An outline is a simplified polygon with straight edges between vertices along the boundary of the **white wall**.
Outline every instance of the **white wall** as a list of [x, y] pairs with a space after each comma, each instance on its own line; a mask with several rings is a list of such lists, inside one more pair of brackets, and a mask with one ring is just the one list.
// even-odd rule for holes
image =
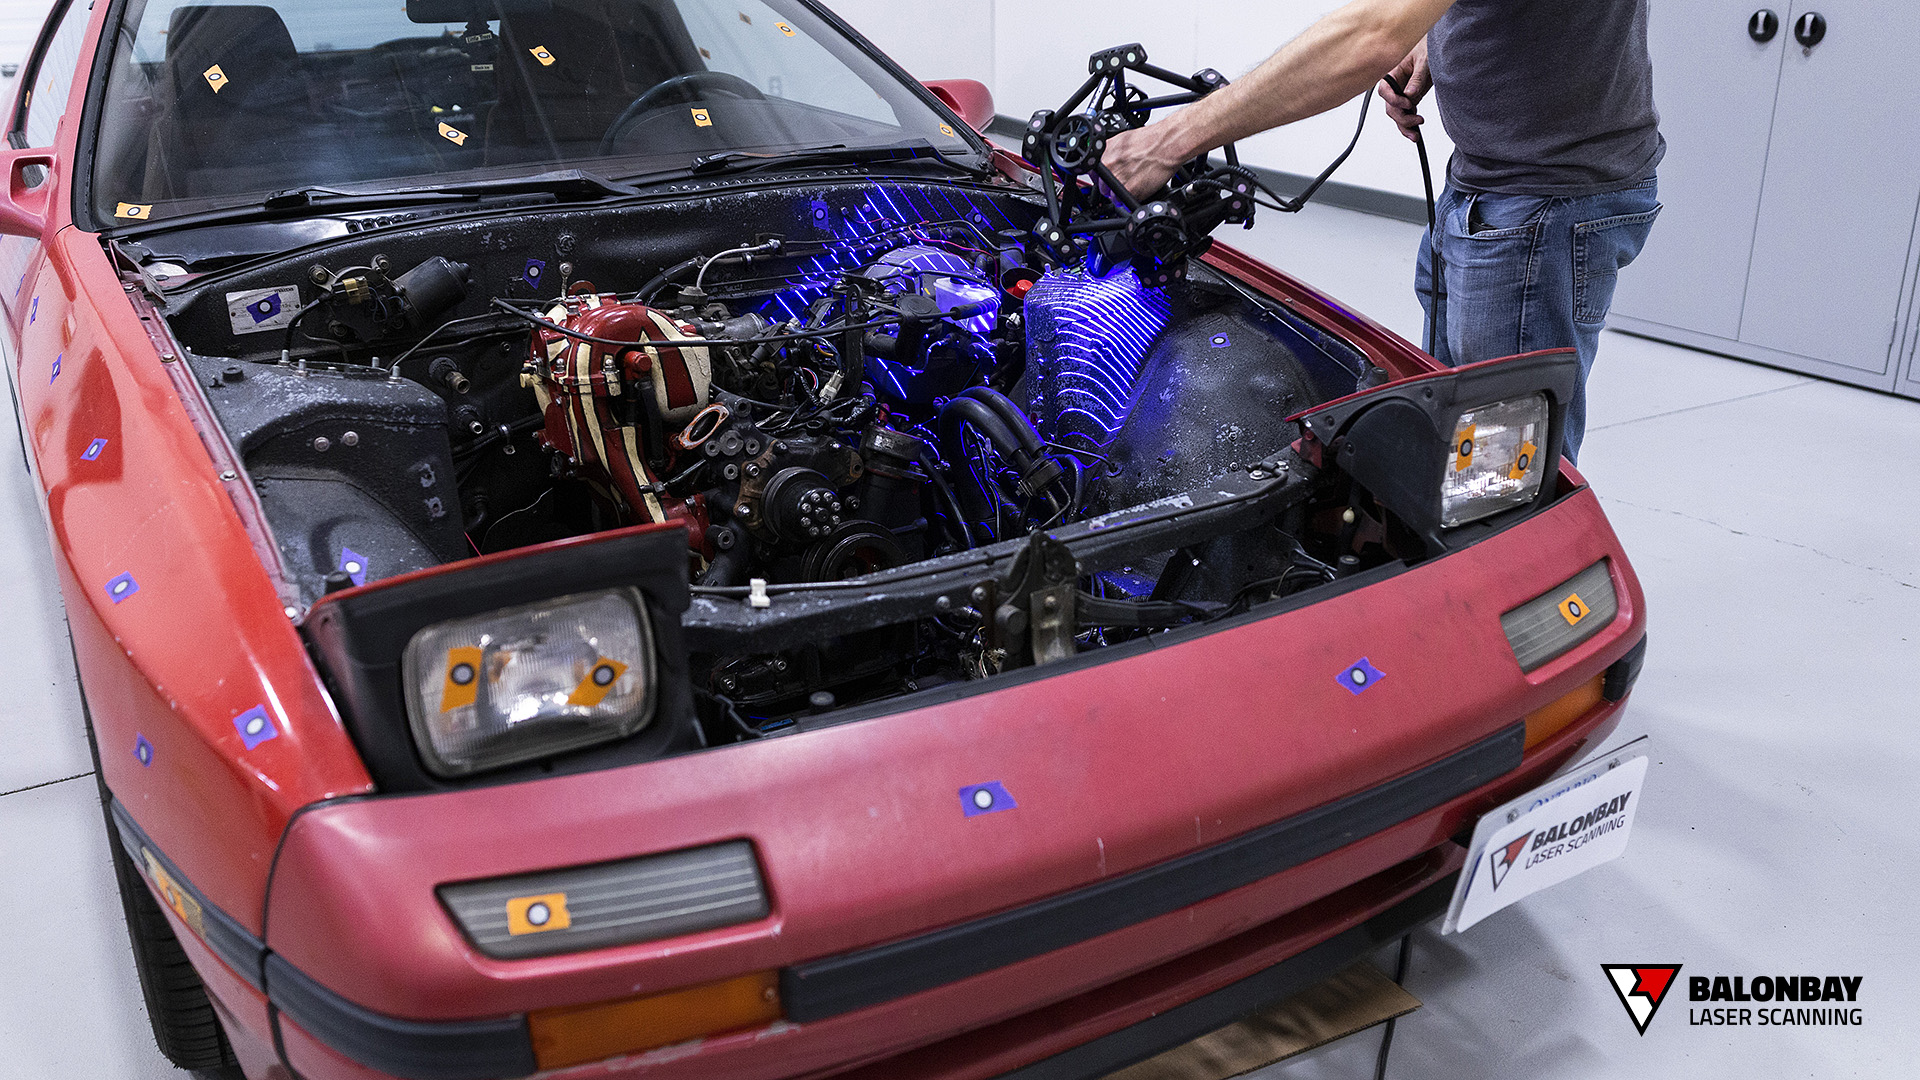
[[[0, 0], [0, 68], [24, 64], [51, 6], [51, 0]], [[0, 102], [10, 101], [14, 78], [0, 77]]]
[[828, 6], [918, 79], [972, 78], [995, 87], [994, 29], [996, 20], [996, 0], [828, 0]]

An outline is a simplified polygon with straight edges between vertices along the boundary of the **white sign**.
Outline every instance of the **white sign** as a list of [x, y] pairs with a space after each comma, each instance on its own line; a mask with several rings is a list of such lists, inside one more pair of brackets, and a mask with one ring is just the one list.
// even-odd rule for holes
[[1442, 932], [1459, 932], [1519, 900], [1621, 856], [1625, 851], [1646, 777], [1647, 759], [1643, 756], [1628, 759], [1615, 752], [1562, 776], [1483, 816], [1475, 829], [1468, 862], [1459, 880]]
[[240, 335], [281, 329], [290, 325], [301, 308], [299, 290], [295, 286], [227, 294], [227, 303], [233, 334]]

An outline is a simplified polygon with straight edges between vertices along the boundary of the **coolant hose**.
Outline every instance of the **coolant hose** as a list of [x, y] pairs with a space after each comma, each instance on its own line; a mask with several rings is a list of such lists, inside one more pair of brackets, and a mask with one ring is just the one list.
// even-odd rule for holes
[[[969, 460], [963, 437], [964, 428], [971, 427], [991, 444], [995, 450], [1024, 474], [1032, 465], [1032, 459], [1022, 443], [992, 406], [973, 397], [963, 395], [951, 399], [939, 414], [937, 429], [944, 456], [957, 467]], [[990, 476], [973, 483], [956, 485], [963, 515], [971, 522], [987, 521], [993, 515], [994, 497], [983, 485], [992, 483]]]

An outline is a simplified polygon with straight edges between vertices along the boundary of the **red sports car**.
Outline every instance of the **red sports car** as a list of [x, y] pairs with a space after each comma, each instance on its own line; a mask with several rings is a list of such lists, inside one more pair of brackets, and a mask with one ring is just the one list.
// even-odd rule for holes
[[1292, 278], [1197, 235], [1206, 199], [1244, 221], [1234, 170], [1197, 166], [1153, 205], [1101, 209], [1064, 148], [1139, 118], [1137, 98], [1098, 100], [1087, 129], [1044, 118], [1047, 176], [977, 135], [993, 105], [978, 83], [918, 84], [812, 0], [268, 0], [254, 5], [60, 0], [20, 82], [0, 199], [0, 340], [59, 568], [139, 974], [160, 1048], [180, 1066], [309, 1079], [649, 1075], [666, 1077], [1096, 1077], [1230, 1021], [1397, 937], [1445, 908], [1476, 814], [1542, 781], [1610, 730], [1644, 654], [1643, 593], [1593, 494], [1556, 449], [1577, 366], [1550, 352], [1453, 370]]

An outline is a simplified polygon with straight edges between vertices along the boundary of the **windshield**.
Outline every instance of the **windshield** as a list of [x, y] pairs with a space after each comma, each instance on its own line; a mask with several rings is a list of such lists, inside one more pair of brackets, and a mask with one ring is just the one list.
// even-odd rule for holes
[[105, 91], [92, 191], [98, 220], [121, 224], [257, 202], [270, 191], [313, 187], [363, 192], [536, 173], [566, 165], [617, 178], [679, 169], [703, 155], [926, 141], [944, 153], [970, 158], [975, 149], [920, 98], [802, 2], [783, 0], [289, 0], [261, 4], [131, 0]]

